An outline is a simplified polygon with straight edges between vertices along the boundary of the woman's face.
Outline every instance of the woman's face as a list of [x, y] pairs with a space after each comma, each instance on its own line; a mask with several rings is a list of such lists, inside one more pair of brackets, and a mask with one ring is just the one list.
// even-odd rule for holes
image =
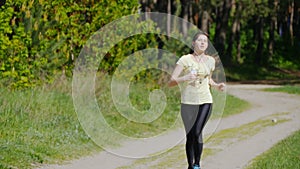
[[200, 34], [202, 35], [199, 35], [197, 39], [193, 42], [194, 47], [194, 51], [198, 54], [201, 54], [202, 53], [207, 49], [208, 45], [208, 39], [206, 35]]

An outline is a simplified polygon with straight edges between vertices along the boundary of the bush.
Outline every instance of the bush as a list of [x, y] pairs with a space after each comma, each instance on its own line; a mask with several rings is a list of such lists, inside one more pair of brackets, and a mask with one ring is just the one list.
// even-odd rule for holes
[[[139, 5], [138, 1], [124, 0], [118, 1], [114, 0], [92, 1], [86, 0], [82, 1], [74, 0], [65, 1], [57, 0], [49, 1], [41, 0], [37, 1], [25, 0], [8, 0], [5, 5], [1, 7], [0, 16], [0, 77], [2, 80], [2, 84], [14, 89], [35, 86], [47, 82], [52, 82], [55, 75], [71, 76], [74, 65], [74, 61], [79, 54], [83, 46], [92, 34], [108, 23], [123, 16], [135, 13], [137, 12]], [[122, 48], [127, 50], [118, 50], [114, 49], [106, 56], [111, 57], [109, 60], [113, 60], [117, 58], [126, 56], [129, 50], [138, 50], [140, 44], [144, 45], [145, 43], [138, 44], [136, 41], [130, 40], [126, 43], [122, 43]], [[101, 66], [107, 70], [114, 66], [110, 61]], [[141, 40], [139, 40], [147, 43], [148, 39], [140, 36]]]

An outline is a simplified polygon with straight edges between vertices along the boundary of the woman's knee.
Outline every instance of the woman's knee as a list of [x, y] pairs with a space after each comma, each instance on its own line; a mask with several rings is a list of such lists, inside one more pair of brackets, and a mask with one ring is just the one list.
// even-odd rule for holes
[[195, 141], [196, 139], [198, 143], [203, 143], [203, 138], [202, 133], [198, 134], [198, 132], [195, 136]]
[[196, 139], [195, 138], [194, 134], [190, 132], [186, 137], [186, 141], [188, 142], [192, 142]]

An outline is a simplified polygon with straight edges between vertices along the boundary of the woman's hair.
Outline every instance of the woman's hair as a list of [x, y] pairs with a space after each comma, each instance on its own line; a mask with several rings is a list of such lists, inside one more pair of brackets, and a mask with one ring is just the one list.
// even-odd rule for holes
[[201, 31], [199, 32], [198, 32], [194, 35], [193, 40], [194, 43], [198, 38], [200, 35], [204, 35], [208, 37], [206, 38], [209, 38], [209, 35], [206, 33]]

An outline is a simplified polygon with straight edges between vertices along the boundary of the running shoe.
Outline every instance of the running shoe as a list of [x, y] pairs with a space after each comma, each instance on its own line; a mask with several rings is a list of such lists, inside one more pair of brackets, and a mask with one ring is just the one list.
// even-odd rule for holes
[[193, 167], [195, 167], [192, 169], [200, 169], [200, 166], [195, 164]]

